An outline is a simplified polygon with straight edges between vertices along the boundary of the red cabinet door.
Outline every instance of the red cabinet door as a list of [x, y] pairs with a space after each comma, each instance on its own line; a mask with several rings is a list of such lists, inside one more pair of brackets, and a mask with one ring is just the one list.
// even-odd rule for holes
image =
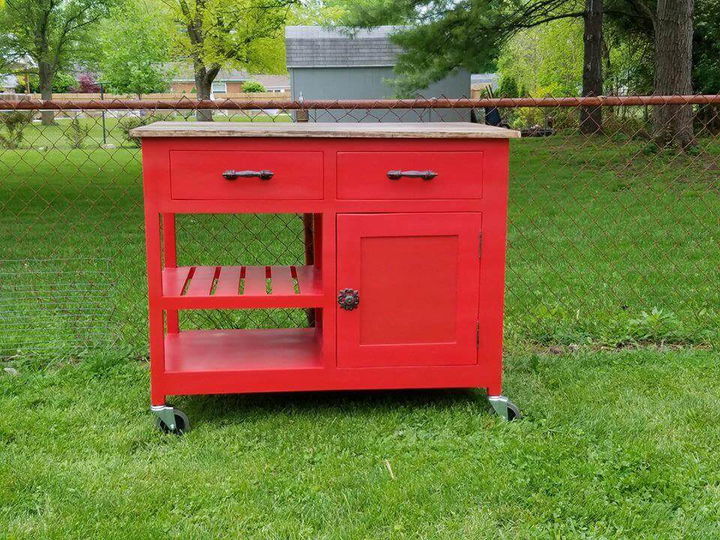
[[338, 290], [351, 289], [358, 291], [359, 301], [355, 309], [347, 310], [337, 304], [337, 362], [339, 367], [360, 367], [454, 365], [477, 363], [477, 333], [481, 213], [426, 213], [422, 214], [342, 214], [337, 216]]

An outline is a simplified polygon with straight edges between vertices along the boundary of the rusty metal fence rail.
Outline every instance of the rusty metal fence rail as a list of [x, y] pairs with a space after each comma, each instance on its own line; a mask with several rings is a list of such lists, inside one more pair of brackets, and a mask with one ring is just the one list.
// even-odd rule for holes
[[[716, 346], [720, 341], [720, 96], [625, 96], [580, 98], [456, 99], [317, 101], [117, 101], [0, 101], [0, 362], [9, 359], [46, 364], [99, 350], [117, 350], [143, 356], [146, 351], [146, 317], [140, 150], [127, 132], [133, 127], [158, 120], [213, 120], [266, 122], [329, 121], [333, 122], [490, 121], [524, 130], [524, 138], [512, 142], [506, 333], [507, 348], [539, 349], [644, 346]], [[301, 215], [240, 215], [179, 216], [180, 264], [302, 264], [306, 236]], [[237, 327], [308, 324], [304, 312], [269, 310], [261, 312], [189, 312], [181, 320], [183, 327]], [[691, 139], [656, 141], [656, 117], [673, 118], [691, 110]]]

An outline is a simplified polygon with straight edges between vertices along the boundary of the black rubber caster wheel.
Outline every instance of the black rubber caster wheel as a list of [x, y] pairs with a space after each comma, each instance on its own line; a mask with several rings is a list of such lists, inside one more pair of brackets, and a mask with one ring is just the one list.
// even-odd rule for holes
[[507, 406], [507, 421], [512, 421], [521, 418], [521, 413], [518, 407], [513, 403], [508, 401]]
[[156, 427], [162, 431], [163, 433], [181, 435], [190, 431], [190, 423], [186, 414], [178, 409], [174, 409], [175, 429], [171, 429], [160, 417], [156, 418]]

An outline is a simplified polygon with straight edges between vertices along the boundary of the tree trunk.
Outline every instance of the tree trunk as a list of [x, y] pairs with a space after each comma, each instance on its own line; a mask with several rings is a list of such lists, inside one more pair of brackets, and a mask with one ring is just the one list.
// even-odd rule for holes
[[[604, 9], [603, 0], [586, 0], [586, 6], [584, 20], [584, 55], [582, 96], [599, 96], [603, 94], [603, 76], [602, 72], [603, 50], [603, 15]], [[580, 107], [580, 132], [587, 135], [602, 133], [602, 107]]]
[[[654, 94], [659, 95], [688, 95], [692, 93], [692, 84], [691, 79], [692, 61], [693, 15], [694, 0], [658, 0], [655, 24], [655, 67]], [[676, 146], [680, 148], [686, 148], [695, 144], [693, 129], [693, 116], [692, 105], [662, 105], [654, 108], [654, 136], [656, 143], [662, 146]]]
[[[38, 71], [41, 100], [46, 101], [52, 99], [52, 85], [54, 73], [50, 65], [46, 62], [38, 62]], [[41, 119], [42, 125], [48, 126], [54, 124], [54, 115], [52, 111], [41, 111]]]
[[[199, 100], [210, 100], [211, 94], [212, 83], [218, 71], [212, 69], [208, 70], [204, 65], [196, 61], [194, 67], [195, 78], [196, 98]], [[196, 109], [196, 121], [213, 121], [212, 110], [208, 109]]]

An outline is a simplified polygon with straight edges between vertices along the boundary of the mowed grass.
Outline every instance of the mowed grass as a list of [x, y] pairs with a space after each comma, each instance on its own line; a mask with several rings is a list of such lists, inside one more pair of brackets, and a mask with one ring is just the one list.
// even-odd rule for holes
[[[144, 256], [139, 150], [119, 141], [116, 148], [99, 148], [98, 119], [93, 119], [93, 139], [86, 149], [71, 150], [62, 136], [65, 126], [32, 129], [32, 148], [0, 152], [0, 254], [4, 300], [10, 299], [9, 284], [64, 291], [60, 274], [38, 272], [52, 266], [71, 274], [85, 268], [93, 298], [102, 292], [111, 311], [67, 317], [36, 302], [13, 303], [10, 315], [29, 326], [0, 335], [0, 366], [18, 370], [18, 376], [0, 372], [0, 537], [250, 537], [255, 538], [718, 537], [720, 518], [719, 408], [717, 348], [720, 324], [718, 141], [702, 140], [700, 156], [643, 153], [644, 142], [565, 136], [512, 142], [506, 343], [506, 391], [527, 415], [522, 421], [506, 425], [491, 415], [481, 393], [469, 391], [344, 393], [176, 398], [173, 402], [188, 413], [195, 429], [184, 437], [164, 436], [153, 428], [148, 406]], [[185, 216], [178, 221], [182, 264], [290, 264], [302, 261], [301, 222], [295, 215], [277, 216]], [[265, 326], [273, 320], [216, 312], [186, 316], [185, 326]], [[303, 323], [298, 315], [273, 312], [268, 315], [292, 325]], [[39, 335], [53, 347], [33, 348], [31, 340]], [[252, 240], [269, 230], [272, 241]], [[27, 259], [63, 259], [54, 263]]]
[[0, 536], [8, 538], [153, 538], [157, 537], [306, 538], [714, 538], [720, 536], [720, 427], [715, 420], [720, 412], [720, 367], [714, 352], [629, 350], [562, 355], [520, 354], [508, 357], [506, 390], [527, 412], [523, 420], [507, 424], [490, 414], [480, 393], [465, 391], [376, 392], [178, 398], [175, 403], [188, 413], [196, 428], [181, 438], [154, 431], [147, 408], [147, 364], [106, 354], [89, 356], [81, 362], [42, 373], [25, 372], [16, 377], [0, 376]]
[[[720, 257], [718, 248], [720, 141], [702, 138], [699, 155], [646, 154], [644, 141], [616, 141], [607, 137], [587, 139], [568, 134], [547, 138], [513, 141], [512, 150], [507, 292], [506, 342], [508, 347], [531, 345], [613, 347], [646, 343], [704, 345], [720, 343]], [[113, 148], [100, 148], [101, 118], [83, 119], [93, 127], [87, 149], [70, 149], [65, 138], [67, 119], [48, 129], [35, 125], [27, 133], [26, 149], [0, 151], [0, 260], [18, 260], [3, 266], [14, 280], [39, 281], [24, 265], [27, 259], [64, 259], [57, 264], [65, 272], [106, 269], [86, 294], [112, 298], [112, 323], [85, 313], [85, 323], [107, 326], [107, 335], [140, 355], [146, 350], [144, 251], [139, 150], [125, 143]], [[300, 218], [285, 216], [182, 216], [179, 220], [180, 262], [187, 264], [296, 264], [304, 261]], [[79, 340], [72, 317], [46, 322], [50, 314], [29, 302], [15, 313], [42, 322], [45, 340], [53, 343], [50, 356]], [[6, 332], [0, 339], [0, 355], [42, 355], [19, 322], [17, 331]], [[121, 139], [115, 118], [106, 120], [111, 140]], [[233, 326], [257, 324], [243, 315], [226, 323]], [[188, 326], [204, 323], [202, 314], [187, 317]], [[280, 316], [290, 324], [297, 318]]]

